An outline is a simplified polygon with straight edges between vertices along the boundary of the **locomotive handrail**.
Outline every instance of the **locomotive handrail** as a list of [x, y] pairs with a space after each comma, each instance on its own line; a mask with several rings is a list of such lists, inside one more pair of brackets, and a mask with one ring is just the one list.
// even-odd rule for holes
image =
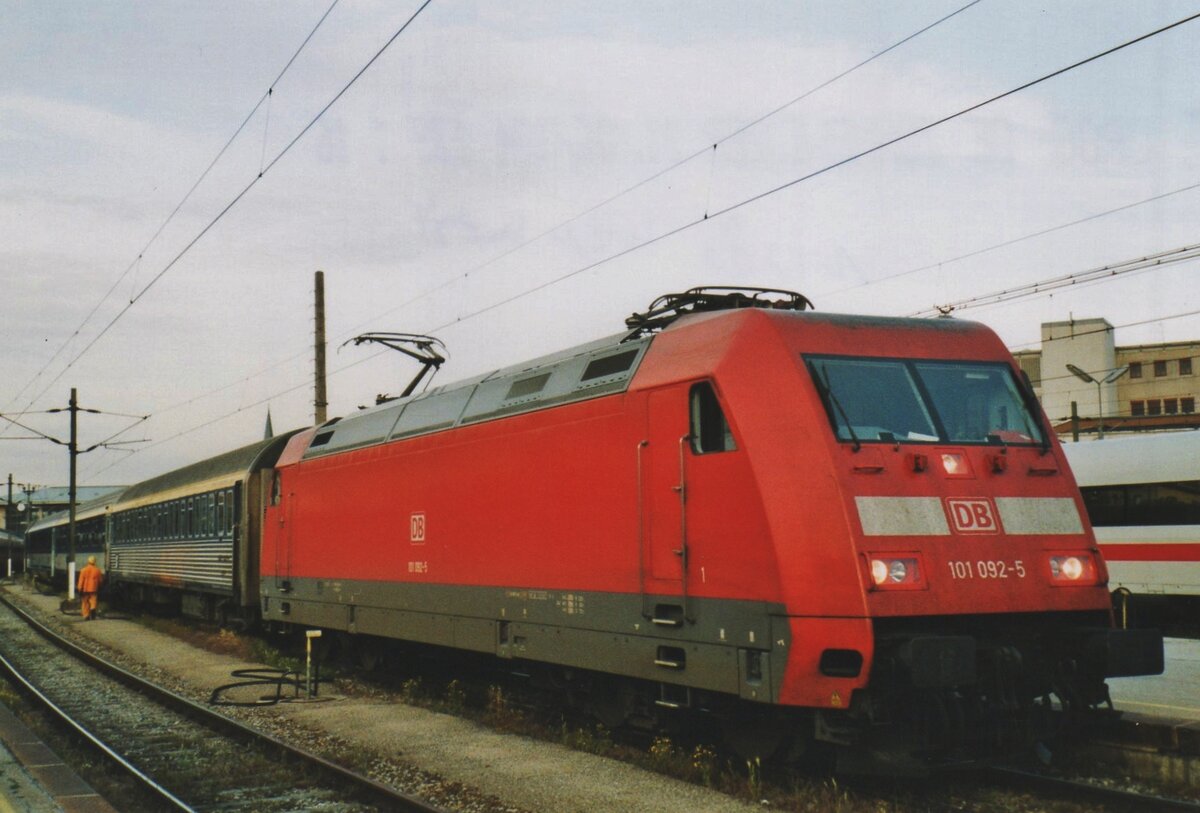
[[689, 434], [685, 434], [679, 440], [679, 455], [680, 481], [676, 489], [680, 502], [680, 522], [681, 528], [680, 549], [674, 552], [680, 558], [681, 574], [681, 596], [684, 619], [690, 623], [695, 623], [689, 609], [688, 590], [688, 553], [687, 530], [687, 489], [686, 466], [686, 447], [693, 437]]
[[645, 518], [644, 495], [643, 449], [649, 445], [649, 441], [644, 439], [637, 444], [636, 456], [637, 472], [637, 505], [639, 586], [641, 596], [642, 616], [648, 620], [652, 617], [647, 605], [645, 553]]

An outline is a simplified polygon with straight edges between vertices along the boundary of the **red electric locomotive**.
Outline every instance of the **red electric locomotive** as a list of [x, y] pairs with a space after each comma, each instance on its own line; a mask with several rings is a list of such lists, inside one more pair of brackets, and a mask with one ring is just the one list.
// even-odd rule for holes
[[657, 301], [625, 334], [413, 397], [392, 401], [294, 436], [278, 461], [261, 544], [263, 619], [484, 652], [547, 669], [611, 726], [682, 706], [710, 711], [766, 752], [789, 736], [948, 760], [1028, 739], [1038, 708], [1087, 709], [1106, 702], [1105, 677], [1161, 672], [1162, 640], [1156, 632], [1112, 629], [1104, 566], [1064, 456], [1002, 342], [982, 325], [952, 319], [916, 320], [812, 313], [801, 295], [749, 289], [697, 289]]

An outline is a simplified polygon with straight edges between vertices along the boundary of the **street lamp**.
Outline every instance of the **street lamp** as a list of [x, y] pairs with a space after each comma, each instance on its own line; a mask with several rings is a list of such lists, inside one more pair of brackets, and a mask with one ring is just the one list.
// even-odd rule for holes
[[1103, 439], [1103, 421], [1102, 388], [1104, 384], [1112, 383], [1129, 371], [1128, 365], [1115, 369], [1099, 380], [1073, 364], [1066, 364], [1067, 368], [1074, 376], [1087, 383], [1093, 383], [1097, 385], [1098, 391], [1098, 439]]

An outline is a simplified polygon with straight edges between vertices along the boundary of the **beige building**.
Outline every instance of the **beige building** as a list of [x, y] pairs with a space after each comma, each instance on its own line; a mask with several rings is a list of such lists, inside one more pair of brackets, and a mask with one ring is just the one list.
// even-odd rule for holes
[[[1127, 346], [1116, 345], [1114, 327], [1104, 318], [1043, 323], [1041, 349], [1015, 352], [1019, 365], [1029, 376], [1048, 416], [1060, 432], [1071, 431], [1072, 414], [1078, 415], [1080, 431], [1091, 432], [1101, 427], [1111, 432], [1200, 426], [1195, 404], [1200, 382], [1193, 370], [1200, 352], [1200, 341]], [[1086, 382], [1069, 365], [1093, 379]]]

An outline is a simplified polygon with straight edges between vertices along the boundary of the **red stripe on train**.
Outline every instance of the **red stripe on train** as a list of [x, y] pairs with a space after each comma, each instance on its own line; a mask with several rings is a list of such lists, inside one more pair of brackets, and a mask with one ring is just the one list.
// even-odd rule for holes
[[1200, 543], [1139, 543], [1135, 544], [1101, 543], [1101, 550], [1105, 559], [1109, 561], [1186, 562], [1200, 562]]

